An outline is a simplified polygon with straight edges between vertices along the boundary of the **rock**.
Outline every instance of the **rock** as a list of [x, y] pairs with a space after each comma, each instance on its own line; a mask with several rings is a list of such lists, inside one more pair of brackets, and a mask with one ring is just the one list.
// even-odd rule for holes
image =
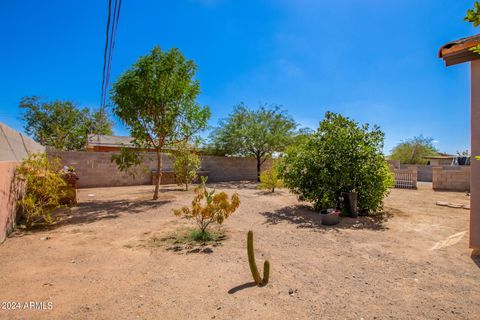
[[216, 310], [219, 310], [223, 307], [220, 306], [216, 308], [218, 309]]
[[52, 239], [48, 236], [44, 236], [46, 237], [41, 237], [40, 240], [43, 240], [41, 241]]

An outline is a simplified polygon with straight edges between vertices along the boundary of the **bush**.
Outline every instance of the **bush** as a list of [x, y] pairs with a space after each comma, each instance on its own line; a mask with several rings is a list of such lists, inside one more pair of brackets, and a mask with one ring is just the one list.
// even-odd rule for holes
[[[199, 228], [199, 233], [195, 238], [202, 239], [210, 238], [207, 229], [210, 224], [214, 222], [220, 224], [236, 210], [240, 204], [240, 200], [238, 194], [234, 193], [229, 201], [228, 196], [225, 192], [215, 193], [216, 190], [208, 191], [205, 184], [207, 179], [205, 177], [201, 177], [202, 181], [201, 185], [195, 188], [195, 196], [192, 202], [191, 208], [186, 206], [180, 209], [172, 209], [173, 213], [177, 216], [183, 216], [189, 219], [194, 219]], [[203, 206], [202, 202], [206, 202]]]
[[350, 119], [334, 113], [327, 112], [316, 133], [308, 137], [303, 144], [290, 148], [286, 153], [281, 163], [279, 171], [285, 185], [301, 199], [312, 202], [316, 210], [335, 207], [340, 209], [341, 203], [341, 192], [358, 192], [358, 205], [361, 212], [365, 214], [381, 209], [384, 197], [388, 194], [388, 187], [393, 184], [392, 174], [382, 152], [383, 147], [384, 133], [376, 126], [370, 128], [368, 124], [361, 125]]
[[283, 187], [283, 183], [281, 179], [279, 178], [278, 173], [278, 169], [276, 164], [274, 164], [270, 169], [262, 171], [260, 175], [260, 182], [259, 187], [260, 189], [269, 190], [273, 193], [275, 190], [275, 188], [279, 188]]
[[53, 223], [51, 214], [56, 209], [62, 207], [60, 200], [68, 195], [69, 189], [66, 183], [62, 177], [63, 173], [61, 170], [60, 160], [56, 159], [50, 160], [46, 153], [31, 154], [27, 159], [23, 160], [17, 169], [17, 179], [25, 183], [25, 194], [22, 199], [18, 200], [17, 203], [20, 207], [24, 216], [26, 228], [30, 228], [35, 223], [40, 222]]
[[178, 149], [172, 157], [173, 159], [173, 165], [175, 173], [175, 179], [178, 185], [185, 185], [185, 189], [188, 190], [188, 186], [194, 181], [197, 176], [197, 171], [201, 168], [201, 163], [199, 157], [189, 148], [187, 144], [181, 144]]

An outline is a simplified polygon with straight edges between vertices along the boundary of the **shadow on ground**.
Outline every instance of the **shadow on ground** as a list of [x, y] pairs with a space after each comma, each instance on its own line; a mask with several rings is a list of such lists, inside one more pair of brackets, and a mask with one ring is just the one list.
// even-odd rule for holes
[[258, 183], [254, 181], [234, 181], [232, 182], [220, 182], [216, 183], [214, 182], [210, 183], [210, 181], [207, 185], [207, 187], [211, 188], [220, 189], [242, 189], [257, 190], [258, 188]]
[[52, 224], [39, 224], [28, 230], [22, 229], [18, 229], [10, 236], [15, 237], [21, 237], [21, 236], [37, 232], [55, 229], [64, 225], [87, 224], [102, 220], [118, 218], [121, 214], [136, 214], [151, 209], [160, 207], [172, 201], [170, 200], [139, 200], [135, 201], [119, 200], [105, 200], [103, 201], [96, 201], [82, 202], [71, 208], [64, 208], [57, 211], [53, 216], [53, 217], [56, 222]]
[[256, 287], [256, 283], [254, 282], [248, 282], [230, 289], [228, 292], [230, 294], [234, 294], [239, 291], [249, 288]]
[[278, 209], [273, 212], [269, 211], [259, 213], [267, 219], [264, 223], [274, 225], [284, 221], [291, 223], [296, 224], [298, 228], [311, 228], [319, 230], [361, 229], [377, 230], [379, 231], [388, 229], [385, 225], [386, 221], [393, 215], [389, 211], [371, 216], [363, 216], [356, 218], [351, 218], [345, 217], [341, 219], [339, 224], [332, 226], [328, 226], [322, 225], [320, 214], [307, 205], [293, 205]]

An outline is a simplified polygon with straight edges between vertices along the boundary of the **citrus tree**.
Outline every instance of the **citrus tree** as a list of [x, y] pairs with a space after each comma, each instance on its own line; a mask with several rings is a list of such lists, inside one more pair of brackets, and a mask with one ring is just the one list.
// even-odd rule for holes
[[339, 208], [341, 204], [341, 192], [358, 192], [358, 204], [361, 211], [366, 214], [378, 210], [382, 207], [383, 200], [393, 182], [392, 174], [382, 152], [384, 138], [384, 134], [377, 126], [371, 127], [367, 124], [361, 125], [350, 119], [335, 113], [327, 112], [324, 119], [315, 133], [309, 136], [303, 144], [289, 148], [280, 163], [279, 173], [286, 187], [298, 195], [300, 199], [312, 202], [316, 210], [336, 207]]

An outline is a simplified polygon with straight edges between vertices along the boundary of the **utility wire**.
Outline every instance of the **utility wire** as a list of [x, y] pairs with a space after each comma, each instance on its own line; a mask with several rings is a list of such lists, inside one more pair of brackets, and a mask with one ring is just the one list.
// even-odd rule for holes
[[[102, 77], [101, 107], [102, 112], [105, 110], [108, 92], [110, 77], [111, 66], [116, 36], [120, 14], [122, 0], [114, 0], [114, 3], [112, 7], [112, 0], [108, 0], [108, 14], [106, 30], [106, 38], [103, 61], [104, 61]], [[113, 12], [113, 18], [112, 15], [112, 10]]]

